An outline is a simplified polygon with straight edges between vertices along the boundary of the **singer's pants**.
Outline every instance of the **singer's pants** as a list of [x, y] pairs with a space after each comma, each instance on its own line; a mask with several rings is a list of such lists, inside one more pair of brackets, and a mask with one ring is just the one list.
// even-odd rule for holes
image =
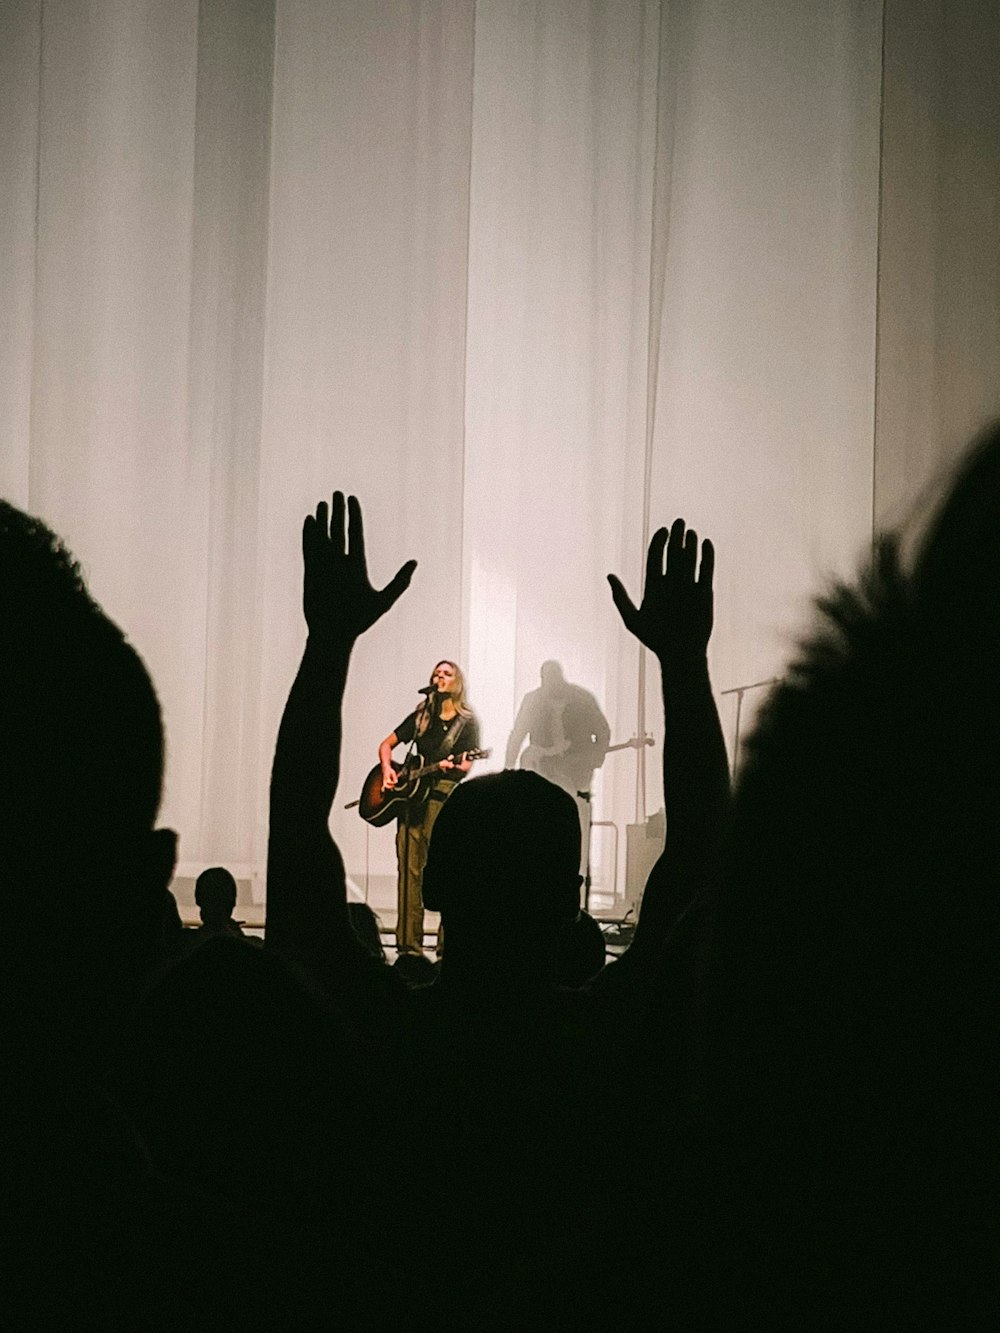
[[[398, 870], [398, 909], [396, 935], [398, 953], [422, 953], [424, 913], [422, 894], [422, 880], [432, 829], [445, 798], [438, 793], [444, 789], [435, 789], [420, 812], [413, 816], [415, 822], [407, 825], [402, 817], [397, 825], [396, 843]], [[441, 953], [443, 945], [443, 933], [439, 925], [437, 940], [437, 954]]]

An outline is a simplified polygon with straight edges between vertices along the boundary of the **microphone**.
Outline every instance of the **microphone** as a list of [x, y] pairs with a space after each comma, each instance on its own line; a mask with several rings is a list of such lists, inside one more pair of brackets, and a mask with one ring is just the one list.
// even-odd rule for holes
[[418, 690], [417, 693], [426, 696], [433, 696], [439, 693], [435, 686], [429, 685]]

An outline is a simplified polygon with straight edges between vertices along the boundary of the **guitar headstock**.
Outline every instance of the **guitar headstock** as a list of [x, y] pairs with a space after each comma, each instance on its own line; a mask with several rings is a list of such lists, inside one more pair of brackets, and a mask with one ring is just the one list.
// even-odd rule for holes
[[472, 761], [489, 758], [492, 752], [491, 748], [467, 750], [461, 757], [464, 760]]

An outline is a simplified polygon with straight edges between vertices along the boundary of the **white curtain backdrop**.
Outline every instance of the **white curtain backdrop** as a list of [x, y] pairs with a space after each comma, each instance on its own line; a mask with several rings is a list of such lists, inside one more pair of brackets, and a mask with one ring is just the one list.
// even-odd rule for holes
[[894, 526], [906, 520], [915, 506], [922, 515], [934, 501], [956, 453], [987, 417], [1000, 414], [1000, 6], [993, 0], [886, 0], [885, 75], [881, 239], [875, 514], [879, 526]]
[[[666, 232], [669, 236], [651, 487], [651, 511], [658, 516], [685, 515], [698, 530], [719, 537], [717, 622], [712, 663], [716, 689], [734, 690], [778, 675], [808, 614], [807, 599], [832, 572], [850, 572], [871, 538], [881, 7], [872, 3], [802, 4], [800, 0], [771, 0], [767, 5], [671, 3], [675, 26], [672, 183]], [[736, 695], [724, 696], [723, 724], [732, 742]], [[766, 691], [746, 694], [742, 722], [746, 727]]]
[[[163, 700], [170, 744], [164, 822], [178, 827], [186, 872], [219, 860], [261, 882], [270, 748], [301, 643], [299, 532], [302, 514], [336, 486], [358, 493], [367, 509], [372, 573], [384, 581], [410, 555], [421, 563], [407, 599], [358, 649], [347, 701], [343, 801], [347, 801], [440, 656], [460, 660], [497, 766], [517, 702], [549, 656], [601, 700], [621, 741], [639, 721], [639, 653], [618, 627], [603, 576], [614, 568], [637, 590], [645, 530], [682, 514], [718, 544], [718, 620], [712, 667], [720, 691], [779, 674], [818, 579], [853, 569], [879, 517], [911, 493], [942, 449], [909, 449], [913, 416], [935, 411], [934, 441], [956, 440], [993, 402], [998, 299], [998, 174], [983, 184], [975, 164], [996, 163], [996, 115], [984, 131], [985, 95], [964, 85], [966, 56], [995, 79], [996, 16], [986, 4], [949, 15], [926, 116], [909, 127], [903, 110], [930, 47], [891, 0], [724, 0], [8, 0], [0, 12], [0, 283], [0, 491], [62, 532], [84, 564], [95, 592], [145, 655]], [[912, 351], [906, 312], [944, 269], [964, 293], [981, 251], [978, 318], [924, 322], [922, 352], [942, 359], [933, 388]], [[333, 818], [352, 876], [392, 872], [392, 842], [340, 808]], [[636, 818], [637, 765], [630, 753], [610, 756], [595, 789], [595, 815], [623, 826]], [[941, 162], [964, 162], [965, 200], [922, 179], [916, 146], [933, 131]], [[899, 222], [918, 186], [926, 216], [963, 235], [963, 255]], [[659, 806], [658, 749], [649, 753], [641, 814]], [[651, 672], [645, 710], [658, 745], [663, 738]], [[907, 287], [910, 260], [919, 250], [921, 288]], [[944, 24], [944, 0], [920, 0]]]

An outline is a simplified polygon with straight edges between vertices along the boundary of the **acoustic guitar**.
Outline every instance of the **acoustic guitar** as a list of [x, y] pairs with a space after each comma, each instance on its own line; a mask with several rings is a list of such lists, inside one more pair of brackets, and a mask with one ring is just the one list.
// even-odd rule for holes
[[[433, 776], [443, 771], [443, 761], [422, 765], [419, 755], [415, 755], [404, 765], [392, 760], [392, 766], [397, 775], [397, 786], [390, 788], [383, 787], [381, 764], [375, 764], [363, 783], [358, 805], [359, 815], [374, 827], [382, 827], [395, 818], [404, 815], [408, 804], [411, 813], [425, 802], [431, 789]], [[456, 765], [468, 760], [486, 759], [491, 755], [490, 749], [473, 749], [449, 757]]]

